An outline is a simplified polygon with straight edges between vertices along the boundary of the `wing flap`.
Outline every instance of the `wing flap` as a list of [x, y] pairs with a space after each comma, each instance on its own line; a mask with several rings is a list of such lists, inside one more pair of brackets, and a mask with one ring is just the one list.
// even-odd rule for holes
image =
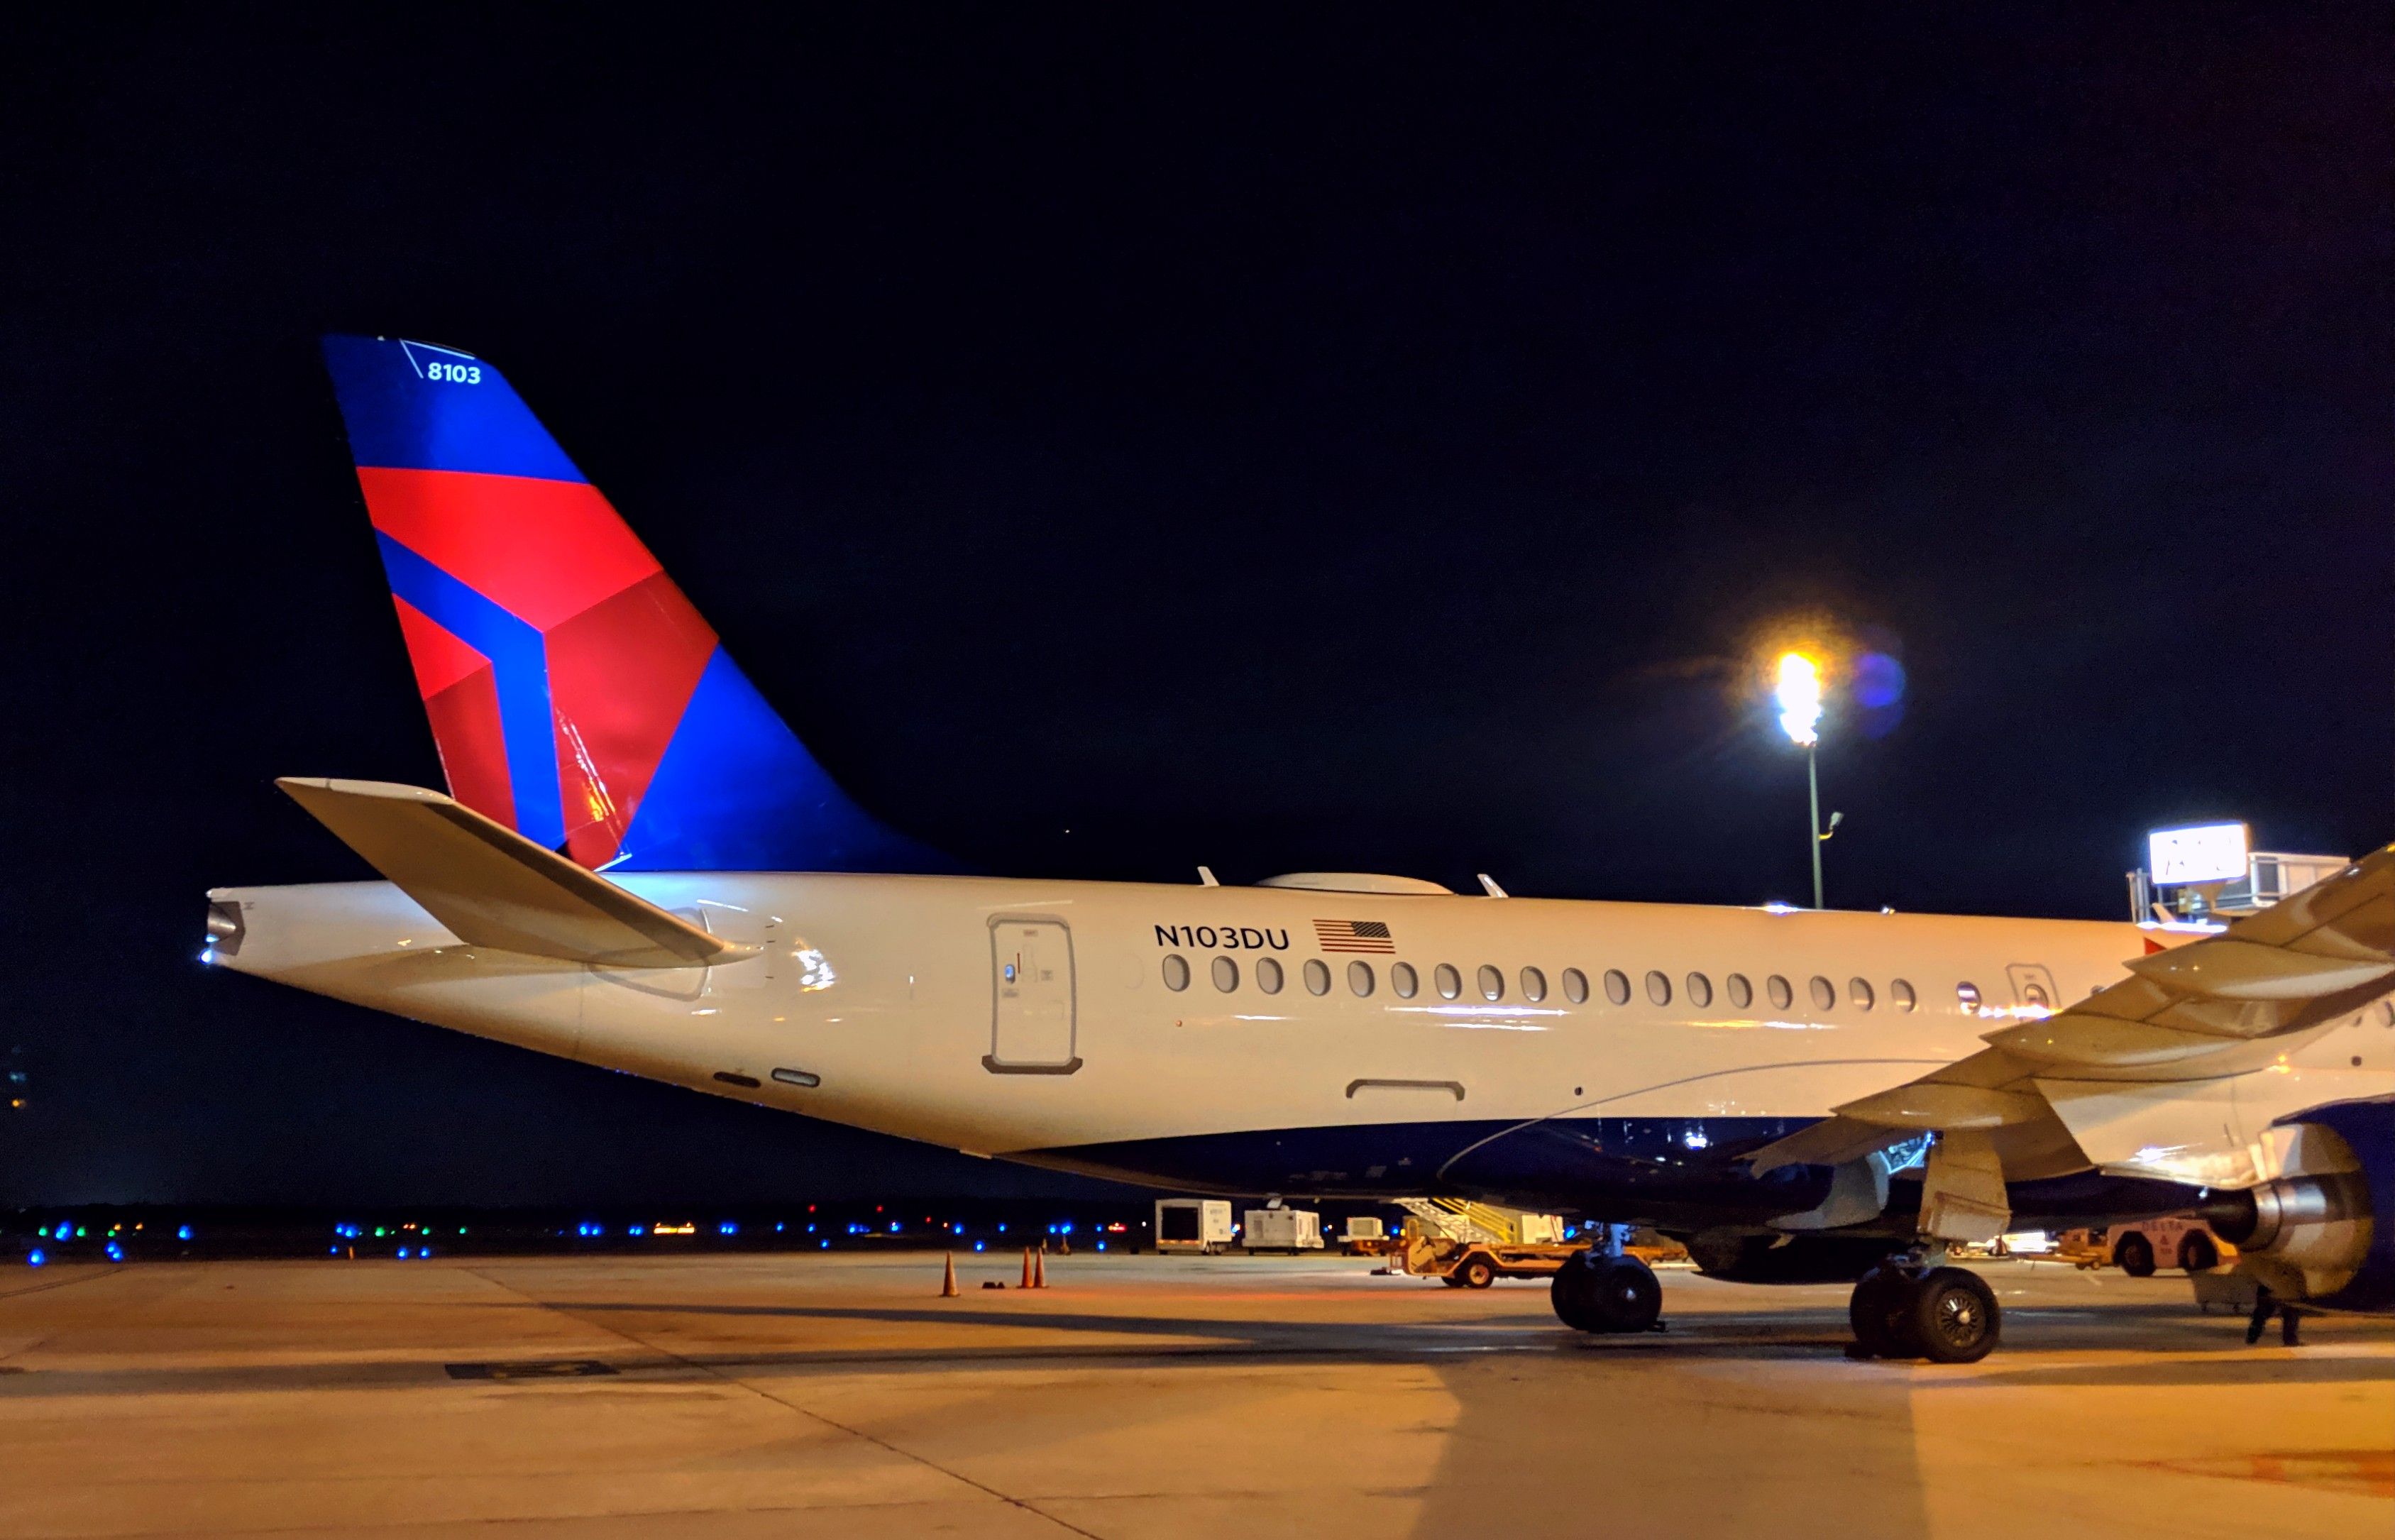
[[551, 958], [630, 968], [684, 967], [738, 960], [756, 949], [725, 942], [439, 792], [392, 783], [285, 777], [275, 784], [464, 943]]

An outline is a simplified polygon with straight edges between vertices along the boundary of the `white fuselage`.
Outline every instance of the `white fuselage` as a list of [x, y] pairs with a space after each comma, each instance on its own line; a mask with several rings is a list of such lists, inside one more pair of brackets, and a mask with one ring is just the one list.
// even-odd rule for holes
[[[715, 968], [612, 970], [464, 947], [395, 888], [381, 883], [219, 890], [244, 907], [245, 936], [218, 964], [445, 1027], [706, 1091], [973, 1152], [1073, 1165], [1075, 1149], [1258, 1133], [1596, 1119], [1801, 1122], [1966, 1055], [2005, 1020], [2066, 1005], [2117, 979], [2153, 932], [2124, 923], [906, 875], [624, 874], [622, 886], [761, 952]], [[2369, 1034], [2371, 1060], [2310, 1032], [2266, 1100], [2247, 1097], [2246, 1120], [2389, 1088], [2388, 1033]], [[1092, 1168], [1203, 1187], [1185, 1163], [1156, 1168], [1113, 1157]], [[1359, 1186], [1345, 1169], [1320, 1173], [1324, 1188]]]

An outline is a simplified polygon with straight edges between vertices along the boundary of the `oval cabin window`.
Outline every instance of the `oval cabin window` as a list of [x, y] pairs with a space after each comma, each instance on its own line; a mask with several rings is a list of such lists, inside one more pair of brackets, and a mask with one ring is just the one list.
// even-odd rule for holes
[[1619, 969], [1608, 970], [1604, 976], [1607, 994], [1610, 1002], [1616, 1006], [1626, 1005], [1631, 999], [1631, 987], [1625, 973]]
[[1821, 1011], [1833, 1010], [1836, 1002], [1836, 993], [1834, 988], [1825, 976], [1814, 976], [1809, 982], [1809, 993], [1815, 1008]]
[[1906, 980], [1899, 978], [1891, 981], [1890, 991], [1891, 1000], [1896, 1008], [1902, 1012], [1912, 1012], [1917, 1006], [1917, 997], [1913, 987]]
[[1793, 1003], [1793, 989], [1788, 980], [1783, 976], [1772, 975], [1766, 980], [1767, 996], [1773, 1008], [1780, 1010], [1789, 1009]]
[[1547, 992], [1547, 984], [1543, 973], [1536, 967], [1525, 967], [1520, 971], [1519, 981], [1525, 999], [1532, 1002], [1543, 1001]]
[[1391, 979], [1393, 990], [1399, 998], [1411, 999], [1418, 993], [1419, 981], [1415, 969], [1409, 964], [1402, 962], [1391, 964]]
[[1191, 981], [1191, 971], [1185, 959], [1178, 954], [1171, 954], [1164, 958], [1162, 963], [1163, 979], [1168, 989], [1177, 991], [1185, 989]]
[[1733, 1007], [1740, 1009], [1750, 1008], [1753, 1000], [1753, 990], [1750, 980], [1741, 974], [1733, 973], [1726, 977], [1726, 989], [1728, 999]]
[[1213, 984], [1221, 992], [1231, 992], [1237, 988], [1239, 974], [1238, 964], [1236, 961], [1225, 956], [1218, 956], [1212, 960], [1211, 968]]
[[1652, 1003], [1658, 1006], [1668, 1006], [1672, 999], [1672, 987], [1668, 976], [1658, 969], [1647, 973], [1645, 979], [1647, 994]]
[[1479, 990], [1488, 1001], [1496, 1002], [1502, 999], [1504, 992], [1504, 980], [1502, 972], [1493, 965], [1482, 964], [1477, 971], [1477, 980]]
[[1868, 1011], [1873, 1008], [1875, 1002], [1875, 995], [1872, 985], [1865, 978], [1856, 977], [1849, 982], [1849, 999], [1854, 1005], [1862, 1010]]
[[1573, 1004], [1584, 1003], [1588, 1000], [1589, 990], [1586, 976], [1578, 968], [1567, 968], [1562, 975], [1563, 989], [1567, 1000]]
[[1268, 994], [1277, 994], [1282, 989], [1284, 980], [1281, 964], [1273, 958], [1265, 957], [1255, 962], [1254, 973], [1257, 985], [1262, 991]]
[[1370, 963], [1359, 960], [1350, 962], [1347, 970], [1348, 983], [1353, 994], [1359, 998], [1368, 998], [1373, 993], [1375, 987], [1375, 975]]
[[1713, 989], [1709, 977], [1701, 973], [1693, 972], [1687, 976], [1685, 982], [1688, 1000], [1692, 1005], [1701, 1008], [1711, 1005]]
[[1330, 971], [1326, 963], [1318, 959], [1309, 959], [1303, 965], [1303, 976], [1309, 993], [1318, 996], [1327, 994], [1330, 986]]
[[1462, 986], [1459, 970], [1452, 964], [1440, 964], [1436, 969], [1435, 976], [1437, 991], [1442, 998], [1451, 1001], [1460, 997]]

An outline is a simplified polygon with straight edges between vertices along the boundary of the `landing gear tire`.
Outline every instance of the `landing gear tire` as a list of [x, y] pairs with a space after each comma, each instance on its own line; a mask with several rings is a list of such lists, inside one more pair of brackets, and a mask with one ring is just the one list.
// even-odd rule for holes
[[1558, 1270], [1551, 1286], [1551, 1299], [1558, 1319], [1577, 1330], [1595, 1334], [1640, 1333], [1652, 1328], [1661, 1315], [1661, 1287], [1650, 1268], [1633, 1257], [1594, 1258], [1584, 1254]]
[[1975, 1274], [1958, 1268], [1939, 1267], [1916, 1275], [1899, 1264], [1883, 1264], [1858, 1281], [1850, 1300], [1849, 1319], [1856, 1341], [1851, 1355], [1864, 1358], [1921, 1359], [1938, 1363], [1969, 1363], [1986, 1357], [2001, 1337], [2001, 1310], [1991, 1288]]
[[1849, 1319], [1859, 1357], [1902, 1358], [1917, 1356], [1917, 1350], [1904, 1336], [1907, 1297], [1914, 1281], [1894, 1267], [1884, 1265], [1869, 1271], [1857, 1282], [1850, 1299]]
[[1493, 1261], [1486, 1255], [1475, 1254], [1460, 1263], [1449, 1276], [1462, 1287], [1478, 1290], [1489, 1288], [1496, 1280], [1497, 1270]]
[[2001, 1335], [2001, 1311], [1991, 1288], [1974, 1273], [1959, 1268], [1938, 1267], [1921, 1276], [1909, 1292], [1903, 1317], [1905, 1335], [1918, 1355], [1933, 1362], [1953, 1364], [1976, 1362], [1991, 1352]]
[[2157, 1268], [2151, 1244], [2141, 1235], [2132, 1233], [2121, 1240], [2114, 1251], [2114, 1264], [2126, 1275], [2137, 1278], [2150, 1277]]

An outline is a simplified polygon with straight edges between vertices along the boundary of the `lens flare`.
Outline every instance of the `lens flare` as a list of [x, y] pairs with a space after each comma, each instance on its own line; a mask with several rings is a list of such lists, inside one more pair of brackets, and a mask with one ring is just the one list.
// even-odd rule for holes
[[1780, 657], [1775, 697], [1780, 709], [1780, 724], [1797, 746], [1810, 746], [1817, 742], [1822, 696], [1819, 667], [1813, 659], [1803, 654], [1791, 652]]

